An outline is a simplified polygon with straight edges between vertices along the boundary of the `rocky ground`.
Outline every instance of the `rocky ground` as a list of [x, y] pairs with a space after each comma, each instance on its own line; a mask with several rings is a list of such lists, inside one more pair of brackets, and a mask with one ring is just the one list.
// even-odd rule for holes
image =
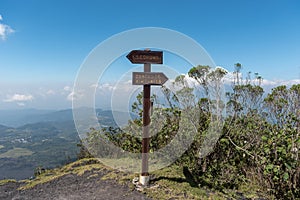
[[130, 189], [128, 185], [119, 185], [116, 181], [112, 180], [102, 180], [101, 178], [106, 174], [104, 170], [96, 174], [93, 172], [87, 172], [81, 176], [74, 174], [67, 174], [63, 176], [48, 182], [34, 186], [33, 188], [26, 189], [20, 190], [19, 188], [25, 183], [19, 182], [9, 182], [3, 185], [0, 185], [0, 199], [3, 200], [120, 200], [118, 199], [127, 200], [146, 200], [150, 199], [138, 191], [134, 191]]
[[242, 191], [229, 189], [221, 192], [215, 190], [204, 186], [200, 187], [194, 183], [192, 177], [186, 172], [185, 167], [176, 166], [172, 166], [156, 171], [151, 174], [151, 188], [142, 188], [136, 184], [138, 180], [137, 174], [133, 174], [122, 172], [106, 167], [96, 159], [91, 158], [89, 159], [83, 159], [66, 165], [59, 168], [41, 171], [34, 179], [30, 180], [17, 181], [11, 180], [0, 180], [0, 200], [144, 200], [157, 199], [161, 200], [190, 199], [190, 200], [201, 199], [209, 200], [213, 199], [252, 200], [266, 200], [275, 198], [270, 198], [261, 191], [251, 189], [251, 187]]

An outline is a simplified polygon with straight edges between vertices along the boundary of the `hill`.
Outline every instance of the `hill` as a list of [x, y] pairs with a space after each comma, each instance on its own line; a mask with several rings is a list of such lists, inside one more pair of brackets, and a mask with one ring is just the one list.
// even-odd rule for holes
[[49, 113], [56, 112], [52, 110], [48, 110], [30, 109], [21, 109], [19, 110], [1, 110], [0, 113], [0, 124], [7, 126], [14, 127], [16, 127], [24, 125], [30, 123], [34, 123], [40, 121], [38, 117]]
[[[58, 122], [73, 121], [73, 113], [72, 109], [67, 109], [55, 111], [56, 110], [47, 110], [27, 109], [22, 110], [1, 110], [0, 115], [0, 125], [1, 125], [17, 128], [29, 124], [34, 124], [40, 122]], [[128, 116], [126, 112], [113, 111], [109, 110], [103, 110], [98, 108], [95, 111], [98, 118], [101, 123], [106, 126], [111, 126], [116, 125], [113, 119], [115, 118], [119, 120], [123, 124], [127, 124]], [[94, 109], [90, 108], [77, 108], [85, 111], [85, 112], [92, 109], [94, 112]], [[135, 116], [131, 114], [131, 118], [134, 118]], [[1, 132], [1, 126], [0, 127]]]
[[[48, 168], [52, 168], [63, 165], [69, 162], [77, 159], [78, 148], [77, 145], [80, 140], [74, 124], [72, 110], [68, 109], [56, 111], [27, 109], [29, 110], [16, 110], [1, 112], [0, 117], [0, 175], [0, 179], [11, 178], [19, 180], [31, 177], [36, 167]], [[123, 124], [127, 123], [127, 114], [123, 112], [114, 112], [110, 110], [106, 110], [96, 109], [97, 116], [99, 121], [102, 126], [117, 126], [114, 117], [120, 120]], [[6, 125], [21, 125], [17, 127], [11, 127]], [[87, 112], [88, 108], [80, 108]], [[1, 126], [2, 121], [8, 123]]]
[[157, 199], [161, 200], [168, 199], [202, 199], [206, 200], [211, 199], [251, 199], [260, 200], [269, 199], [252, 186], [245, 187], [244, 191], [226, 190], [221, 193], [213, 190], [205, 186], [193, 185], [191, 180], [185, 174], [183, 168], [175, 165], [151, 173], [151, 188], [141, 188], [134, 185], [132, 181], [139, 174], [130, 174], [114, 170], [104, 166], [97, 159], [83, 159], [58, 168], [44, 171], [33, 180], [25, 180], [21, 181], [9, 180], [4, 180], [0, 181], [0, 199], [6, 200], [15, 199], [34, 199], [73, 199], [77, 200], [85, 199], [87, 200], [92, 199], [107, 200], [111, 199], [134, 200], [140, 200]]
[[27, 124], [17, 128], [13, 128], [2, 126], [0, 128], [0, 179], [8, 178], [21, 179], [27, 178], [34, 175], [33, 174], [36, 167], [51, 168], [59, 166], [76, 159], [78, 150], [77, 145], [80, 139], [77, 133], [73, 121], [68, 121], [66, 122], [40, 122], [33, 124]]

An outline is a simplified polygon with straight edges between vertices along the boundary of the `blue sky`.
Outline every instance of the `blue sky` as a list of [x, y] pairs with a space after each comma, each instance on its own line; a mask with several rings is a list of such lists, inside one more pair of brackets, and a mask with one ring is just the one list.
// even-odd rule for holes
[[[153, 0], [149, 1], [129, 0], [90, 1], [68, 0], [46, 0], [40, 1], [26, 0], [22, 1], [12, 0], [0, 0], [0, 109], [23, 108], [33, 107], [58, 109], [71, 106], [70, 99], [71, 89], [79, 67], [91, 50], [101, 42], [115, 34], [134, 28], [147, 27], [162, 27], [178, 31], [194, 39], [206, 49], [217, 65], [221, 66], [229, 70], [233, 70], [234, 63], [239, 62], [243, 65], [243, 71], [259, 72], [263, 78], [274, 82], [300, 79], [300, 2], [296, 0], [195, 0]], [[185, 73], [187, 69], [183, 67], [181, 73]]]

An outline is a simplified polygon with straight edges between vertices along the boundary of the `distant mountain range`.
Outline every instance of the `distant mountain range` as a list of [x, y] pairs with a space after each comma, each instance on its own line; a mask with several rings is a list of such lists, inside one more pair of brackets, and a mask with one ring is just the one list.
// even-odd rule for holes
[[[40, 122], [54, 122], [73, 121], [73, 116], [72, 109], [58, 110], [60, 111], [50, 110], [26, 109], [22, 110], [0, 110], [0, 124], [5, 126], [12, 127], [19, 127], [28, 124], [32, 124]], [[113, 111], [109, 110], [96, 109], [97, 116], [99, 120], [103, 125], [108, 126], [115, 125], [113, 118], [117, 118], [119, 126], [121, 122], [122, 125], [126, 124], [129, 118], [135, 118], [135, 115], [131, 114], [128, 118], [128, 114], [124, 112]], [[87, 110], [92, 108], [79, 108]], [[2, 127], [0, 126], [0, 131]]]
[[[7, 126], [16, 127], [24, 125], [28, 123], [32, 123], [36, 122], [37, 117], [46, 114], [48, 114], [55, 111], [50, 110], [46, 110], [28, 109], [22, 109], [18, 110], [0, 110], [0, 124]], [[35, 121], [34, 119], [35, 117]]]
[[79, 143], [80, 139], [75, 128], [73, 121], [67, 121], [61, 122], [55, 121], [57, 122], [39, 122], [31, 124], [27, 124], [16, 128], [0, 125], [0, 179], [6, 178], [21, 179], [28, 178], [34, 174], [34, 170], [38, 167], [51, 168], [65, 164], [76, 159], [78, 150], [77, 144]]
[[[60, 110], [60, 111], [28, 109], [30, 110], [5, 110], [0, 111], [0, 179], [6, 178], [23, 179], [32, 176], [34, 171], [37, 167], [50, 168], [62, 165], [77, 158], [78, 149], [77, 145], [80, 140], [73, 119], [72, 109]], [[129, 118], [135, 117], [131, 114], [128, 118], [128, 113], [122, 112], [115, 112], [107, 110], [96, 109], [96, 115], [101, 126], [114, 126], [127, 124]], [[88, 111], [88, 108], [80, 108], [84, 111]]]

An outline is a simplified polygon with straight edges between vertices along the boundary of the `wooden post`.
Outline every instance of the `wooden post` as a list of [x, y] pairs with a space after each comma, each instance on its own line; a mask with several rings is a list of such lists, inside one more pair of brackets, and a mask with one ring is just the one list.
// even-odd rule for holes
[[[151, 103], [150, 99], [151, 89], [151, 85], [144, 85], [143, 88], [143, 126], [142, 145], [142, 170], [140, 179], [140, 183], [143, 185], [149, 185], [149, 181], [148, 162], [148, 157], [150, 141], [149, 131], [150, 125], [150, 113]], [[151, 64], [147, 63], [148, 64], [144, 64], [144, 72], [151, 72]]]
[[133, 72], [132, 85], [143, 85], [143, 122], [142, 145], [142, 168], [139, 181], [143, 186], [148, 186], [150, 181], [149, 178], [149, 169], [148, 162], [149, 158], [150, 136], [149, 131], [150, 127], [150, 123], [151, 107], [152, 107], [150, 98], [151, 92], [151, 85], [163, 85], [168, 79], [164, 74], [159, 72], [151, 73], [151, 63], [159, 64], [163, 64], [163, 51], [152, 51], [147, 49], [145, 50], [133, 50], [126, 56], [132, 64], [144, 64], [144, 72]]

